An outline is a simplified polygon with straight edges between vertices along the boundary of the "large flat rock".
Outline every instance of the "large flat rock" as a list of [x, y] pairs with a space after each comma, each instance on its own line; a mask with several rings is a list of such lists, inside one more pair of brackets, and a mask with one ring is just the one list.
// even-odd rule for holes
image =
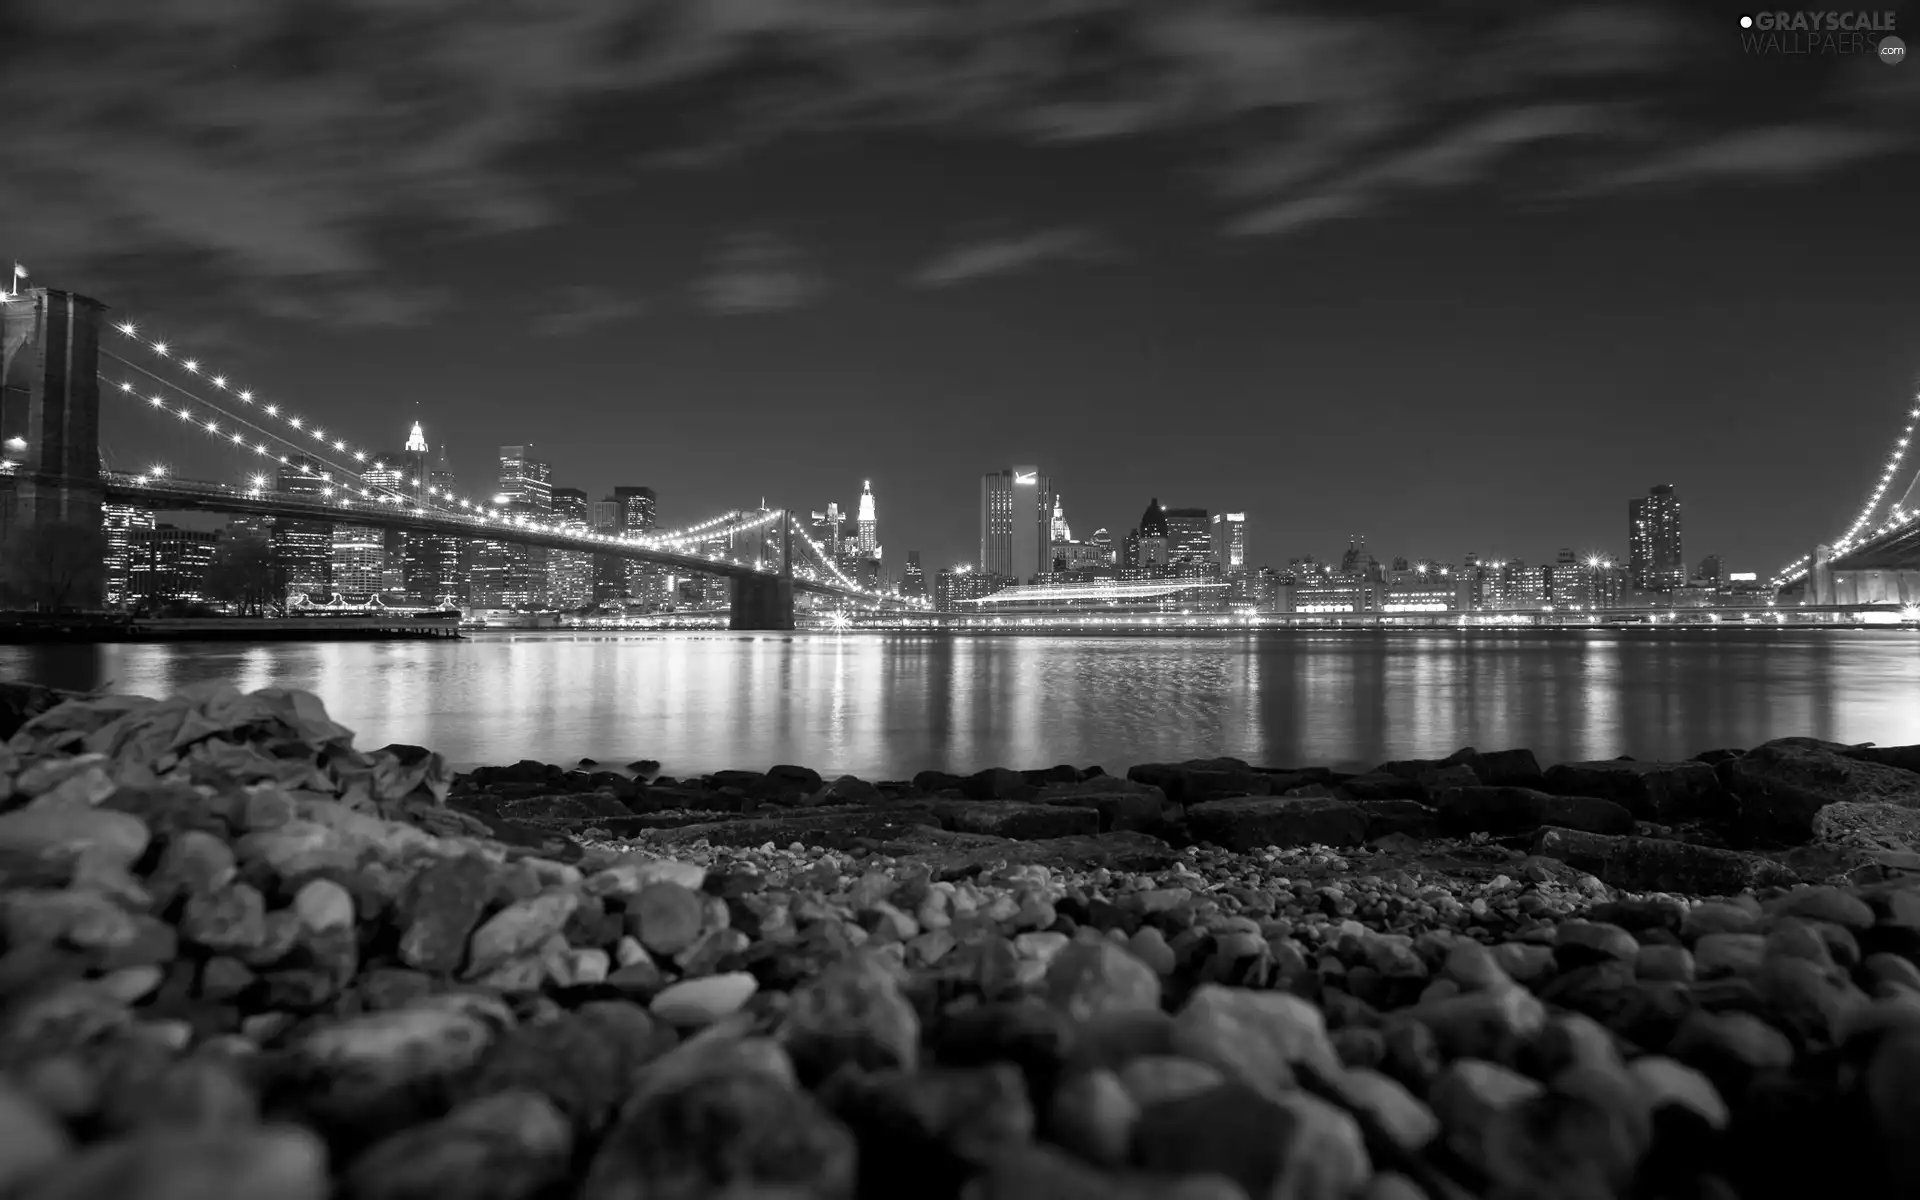
[[1534, 840], [1533, 853], [1558, 859], [1591, 874], [1611, 886], [1631, 891], [1658, 891], [1710, 895], [1732, 895], [1750, 889], [1769, 886], [1790, 886], [1799, 881], [1796, 873], [1774, 861], [1754, 855], [1660, 839], [1625, 836], [1614, 836], [1557, 828], [1542, 829]]
[[1309, 845], [1350, 846], [1362, 844], [1368, 836], [1368, 814], [1354, 805], [1339, 800], [1315, 797], [1244, 797], [1215, 800], [1191, 805], [1187, 811], [1187, 827], [1191, 838], [1240, 853], [1269, 846], [1286, 847]]

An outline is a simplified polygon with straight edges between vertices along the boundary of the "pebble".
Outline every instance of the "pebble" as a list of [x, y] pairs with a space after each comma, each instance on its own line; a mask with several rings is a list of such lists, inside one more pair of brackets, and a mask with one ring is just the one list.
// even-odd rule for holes
[[[1892, 859], [1784, 891], [1780, 864], [1754, 867], [1752, 890], [1710, 900], [1628, 887], [1632, 838], [1387, 836], [1340, 848], [1267, 844], [1310, 819], [1352, 841], [1342, 776], [1282, 782], [1238, 763], [1144, 764], [1126, 781], [990, 770], [966, 780], [824, 784], [799, 767], [676, 781], [521, 764], [456, 779], [437, 756], [411, 748], [359, 751], [310, 695], [206, 686], [166, 701], [74, 700], [6, 742], [0, 770], [0, 1192], [29, 1200], [350, 1195], [372, 1200], [441, 1196], [860, 1195], [1219, 1200], [1459, 1200], [1476, 1195], [1674, 1196], [1742, 1200], [1794, 1196], [1789, 1149], [1841, 1195], [1920, 1191], [1912, 1080], [1920, 1070], [1920, 886]], [[1473, 756], [1394, 769], [1352, 785], [1393, 829], [1415, 829], [1437, 787], [1480, 787]], [[925, 827], [923, 786], [963, 796], [967, 826], [1083, 831], [1052, 845]], [[1251, 788], [1260, 794], [1230, 807], [1240, 850], [1178, 845], [1183, 810]], [[1712, 820], [1637, 831], [1660, 839], [1715, 831]], [[1673, 787], [1719, 777], [1679, 765]], [[1089, 800], [1061, 822], [1049, 799]]]

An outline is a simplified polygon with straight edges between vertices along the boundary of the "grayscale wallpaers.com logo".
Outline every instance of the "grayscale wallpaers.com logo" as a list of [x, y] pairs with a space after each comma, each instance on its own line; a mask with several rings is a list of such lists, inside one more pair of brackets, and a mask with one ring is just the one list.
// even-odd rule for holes
[[1905, 42], [1894, 34], [1896, 17], [1894, 12], [1773, 11], [1742, 16], [1739, 21], [1743, 51], [1750, 54], [1779, 55], [1845, 55], [1872, 54], [1887, 65], [1898, 65], [1906, 56]]

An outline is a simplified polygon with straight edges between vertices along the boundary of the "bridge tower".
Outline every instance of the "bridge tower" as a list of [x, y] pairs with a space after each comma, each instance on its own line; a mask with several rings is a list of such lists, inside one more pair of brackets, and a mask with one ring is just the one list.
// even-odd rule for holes
[[783, 510], [780, 515], [783, 537], [779, 575], [736, 575], [731, 578], [730, 630], [792, 631], [795, 627], [793, 593], [791, 529], [791, 512]]
[[[22, 439], [26, 447], [13, 481], [13, 495], [0, 503], [0, 539], [17, 527], [69, 523], [96, 529], [101, 525], [98, 352], [104, 305], [90, 298], [47, 288], [32, 288], [0, 301], [0, 442]], [[98, 609], [104, 600], [105, 561], [77, 580], [72, 595], [77, 606]]]

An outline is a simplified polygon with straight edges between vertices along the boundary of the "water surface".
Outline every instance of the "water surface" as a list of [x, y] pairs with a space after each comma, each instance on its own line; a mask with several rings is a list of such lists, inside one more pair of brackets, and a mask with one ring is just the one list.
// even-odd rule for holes
[[1901, 630], [1778, 630], [1523, 632], [1272, 632], [1200, 637], [1002, 637], [895, 634], [483, 634], [459, 641], [0, 647], [0, 678], [161, 696], [192, 682], [221, 679], [247, 690], [277, 684], [313, 691], [366, 748], [396, 741], [431, 746], [459, 764], [655, 758], [673, 775], [790, 762], [872, 778], [905, 778], [918, 770], [1098, 763], [1116, 771], [1138, 761], [1225, 754], [1268, 765], [1369, 766], [1390, 758], [1443, 755], [1461, 747], [1532, 747], [1544, 762], [1629, 755], [1652, 760], [1791, 735], [1892, 744], [1920, 743], [1920, 637]]

